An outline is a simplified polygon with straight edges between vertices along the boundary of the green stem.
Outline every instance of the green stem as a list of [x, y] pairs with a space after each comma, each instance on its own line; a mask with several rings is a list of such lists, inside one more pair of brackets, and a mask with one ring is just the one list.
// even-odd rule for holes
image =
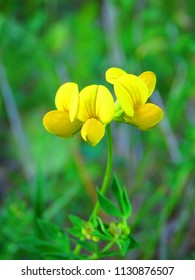
[[82, 249], [82, 246], [79, 244], [77, 244], [74, 250], [74, 254], [77, 255], [79, 254], [81, 249]]
[[[112, 169], [112, 161], [113, 157], [112, 146], [112, 136], [110, 124], [108, 124], [106, 128], [107, 142], [108, 149], [107, 156], [107, 162], [106, 171], [104, 177], [102, 186], [101, 191], [100, 189], [101, 194], [105, 195], [108, 188], [110, 178]], [[97, 215], [100, 209], [100, 205], [98, 201], [97, 201], [93, 211], [90, 217], [90, 220]]]
[[112, 240], [102, 249], [101, 253], [104, 253], [110, 249], [113, 245], [115, 243], [114, 240]]
[[[112, 148], [112, 136], [110, 124], [108, 124], [106, 128], [107, 142], [108, 149], [107, 156], [107, 163], [106, 170], [103, 181], [102, 187], [100, 191], [101, 191], [101, 193], [105, 195], [108, 188], [110, 178], [112, 169], [112, 161], [113, 157]], [[89, 219], [90, 220], [91, 220], [95, 217], [96, 217], [100, 209], [100, 206], [98, 200], [95, 205], [92, 213]], [[77, 244], [77, 245], [74, 250], [74, 252], [77, 256], [80, 252], [80, 251], [82, 248], [80, 244]], [[108, 245], [109, 245], [107, 249], [111, 246], [110, 242]]]
[[127, 219], [128, 218], [124, 217], [122, 219], [124, 225], [127, 226]]

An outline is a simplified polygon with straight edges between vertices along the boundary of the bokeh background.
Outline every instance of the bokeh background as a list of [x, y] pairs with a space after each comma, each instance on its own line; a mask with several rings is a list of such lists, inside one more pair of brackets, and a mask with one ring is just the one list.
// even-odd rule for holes
[[114, 169], [122, 184], [126, 186], [133, 206], [133, 214], [129, 222], [134, 237], [141, 247], [129, 252], [125, 259], [191, 259], [195, 257], [195, 125], [195, 2], [191, 0], [107, 0], [97, 1], [75, 0], [71, 1], [49, 0], [14, 0], [6, 1], [0, 0], [0, 249], [0, 259], [29, 259], [37, 257], [20, 246], [21, 240], [30, 235], [36, 235], [35, 221], [38, 217], [56, 224], [64, 230], [69, 224], [68, 215], [75, 214], [86, 220], [92, 210], [95, 198], [95, 187], [101, 184], [106, 164], [106, 139], [93, 148], [83, 142], [79, 134], [71, 139], [63, 140], [46, 132], [41, 122], [45, 113], [54, 108], [54, 99], [56, 91], [62, 83], [69, 81], [77, 82], [81, 88], [90, 84], [106, 84], [104, 75], [107, 68], [117, 66], [137, 75], [147, 70], [155, 71], [157, 78], [157, 88], [151, 99], [165, 110], [165, 116], [163, 122], [151, 131], [142, 132], [129, 125], [113, 124], [114, 156]]

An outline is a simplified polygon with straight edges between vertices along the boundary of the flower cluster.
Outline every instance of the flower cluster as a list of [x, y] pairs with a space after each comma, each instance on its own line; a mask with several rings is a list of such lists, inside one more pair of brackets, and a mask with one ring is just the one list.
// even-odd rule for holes
[[91, 85], [83, 88], [80, 92], [77, 83], [70, 82], [63, 84], [58, 90], [55, 97], [55, 103], [57, 110], [53, 110], [46, 113], [43, 119], [43, 123], [46, 130], [51, 133], [63, 138], [71, 137], [79, 131], [81, 131], [81, 135], [84, 140], [93, 146], [97, 145], [103, 137], [105, 133], [105, 126], [113, 120], [131, 124], [136, 126], [143, 131], [151, 128], [163, 119], [163, 112], [160, 107], [152, 103], [146, 103], [153, 92], [156, 84], [156, 77], [154, 73], [150, 71], [145, 72], [138, 76], [126, 73], [126, 72], [119, 68], [111, 67], [106, 72], [106, 81], [114, 85], [114, 91], [117, 99], [115, 102], [111, 93], [104, 85]]
[[131, 231], [129, 227], [129, 226], [122, 222], [111, 222], [109, 226], [109, 229], [108, 230], [115, 239], [123, 239], [127, 238], [127, 237], [130, 233]]

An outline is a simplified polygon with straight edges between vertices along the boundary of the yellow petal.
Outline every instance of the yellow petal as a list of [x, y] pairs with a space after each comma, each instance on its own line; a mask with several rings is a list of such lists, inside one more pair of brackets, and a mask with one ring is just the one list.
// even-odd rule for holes
[[112, 95], [108, 89], [104, 86], [100, 85], [98, 87], [96, 101], [96, 113], [97, 119], [99, 119], [102, 123], [106, 124], [110, 122], [113, 119], [115, 111], [115, 106], [114, 101]]
[[83, 139], [91, 145], [94, 146], [98, 144], [103, 137], [105, 133], [105, 129], [103, 124], [99, 121], [93, 118], [91, 118], [86, 121], [81, 130], [81, 135]]
[[46, 130], [51, 133], [63, 138], [67, 138], [73, 136], [81, 127], [81, 122], [77, 120], [73, 121], [75, 122], [70, 122], [69, 116], [68, 112], [64, 111], [53, 110], [47, 113], [46, 113], [43, 119], [43, 123]]
[[78, 117], [81, 121], [85, 122], [89, 119], [94, 118], [100, 120], [103, 124], [107, 123], [111, 121], [114, 115], [114, 101], [112, 96], [108, 89], [104, 86], [100, 85], [91, 85], [86, 87], [80, 92], [79, 97], [80, 95], [79, 104]]
[[129, 92], [121, 83], [117, 82], [116, 82], [114, 86], [114, 90], [117, 98], [117, 100], [121, 107], [125, 112], [130, 117], [134, 115], [134, 112], [133, 101], [129, 93]]
[[145, 71], [147, 72], [143, 72], [139, 77], [140, 78], [145, 82], [148, 88], [148, 96], [149, 98], [152, 94], [156, 85], [156, 77], [155, 73], [154, 73], [150, 71]]
[[109, 68], [106, 72], [105, 77], [106, 77], [106, 81], [112, 84], [113, 84], [123, 75], [127, 73], [125, 71], [121, 69], [116, 67], [111, 67], [113, 68]]
[[140, 129], [142, 130], [146, 130], [153, 127], [154, 126], [162, 120], [163, 116], [163, 112], [161, 108], [156, 105], [151, 103], [148, 103], [141, 106], [135, 110], [134, 116], [131, 118], [126, 117], [126, 120], [127, 122], [136, 126]]
[[79, 96], [77, 91], [74, 92], [73, 91], [70, 97], [69, 113], [69, 117], [71, 122], [72, 122], [76, 119], [78, 110], [79, 102]]
[[134, 114], [134, 110], [141, 105], [142, 105], [147, 101], [148, 97], [148, 89], [146, 85], [143, 81], [143, 80], [136, 76], [131, 74], [126, 74], [122, 76], [118, 79], [118, 80], [114, 85], [114, 90], [119, 103], [122, 108], [126, 114], [131, 118]]
[[84, 122], [91, 118], [96, 118], [96, 101], [98, 86], [96, 85], [91, 85], [82, 89], [79, 95], [79, 103], [78, 118], [82, 121]]
[[69, 112], [69, 116], [71, 121], [74, 121], [75, 118], [77, 113], [78, 107], [78, 94], [79, 92], [77, 84], [72, 82], [68, 82], [68, 83], [63, 84], [58, 90], [56, 94], [55, 101], [56, 108], [61, 111], [65, 111]]

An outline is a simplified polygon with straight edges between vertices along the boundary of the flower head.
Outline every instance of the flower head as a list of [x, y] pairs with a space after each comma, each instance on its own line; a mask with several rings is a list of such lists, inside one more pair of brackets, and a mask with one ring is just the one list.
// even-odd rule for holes
[[51, 133], [63, 138], [67, 138], [72, 136], [80, 129], [82, 125], [81, 123], [76, 117], [78, 109], [78, 100], [79, 102], [78, 91], [79, 93], [78, 87], [76, 83], [69, 82], [64, 84], [58, 89], [58, 90], [55, 97], [55, 103], [57, 110], [53, 110], [46, 113], [43, 119], [43, 123], [46, 130]]
[[[132, 124], [143, 130], [147, 130], [155, 125], [160, 122], [163, 117], [163, 112], [160, 107], [154, 104], [150, 103], [146, 103], [148, 99], [152, 94], [154, 90], [156, 83], [156, 77], [154, 73], [150, 71], [145, 72], [138, 76], [132, 74], [128, 74], [120, 68], [114, 68], [114, 67], [107, 70], [106, 75], [106, 80], [114, 85], [114, 89], [119, 105], [116, 114], [117, 118], [116, 119], [124, 122]], [[119, 110], [121, 112], [119, 118], [118, 114]]]
[[80, 92], [79, 97], [79, 107], [77, 117], [83, 124], [81, 131], [81, 135], [83, 139], [89, 143], [90, 145], [94, 146], [99, 143], [99, 142], [103, 137], [105, 133], [105, 126], [113, 119], [114, 115], [114, 101], [112, 96], [108, 89], [104, 86], [100, 85], [91, 85], [86, 87]]
[[62, 85], [57, 92], [55, 99], [55, 103], [57, 110], [53, 110], [45, 114], [43, 119], [43, 123], [47, 131], [61, 137], [66, 138], [73, 136], [77, 132], [81, 129], [81, 135], [84, 140], [93, 146], [97, 145], [103, 137], [105, 133], [105, 126], [113, 119], [114, 115], [114, 102], [113, 98], [111, 94], [107, 88], [101, 85], [91, 85], [86, 87], [79, 93], [77, 84], [69, 82]]

